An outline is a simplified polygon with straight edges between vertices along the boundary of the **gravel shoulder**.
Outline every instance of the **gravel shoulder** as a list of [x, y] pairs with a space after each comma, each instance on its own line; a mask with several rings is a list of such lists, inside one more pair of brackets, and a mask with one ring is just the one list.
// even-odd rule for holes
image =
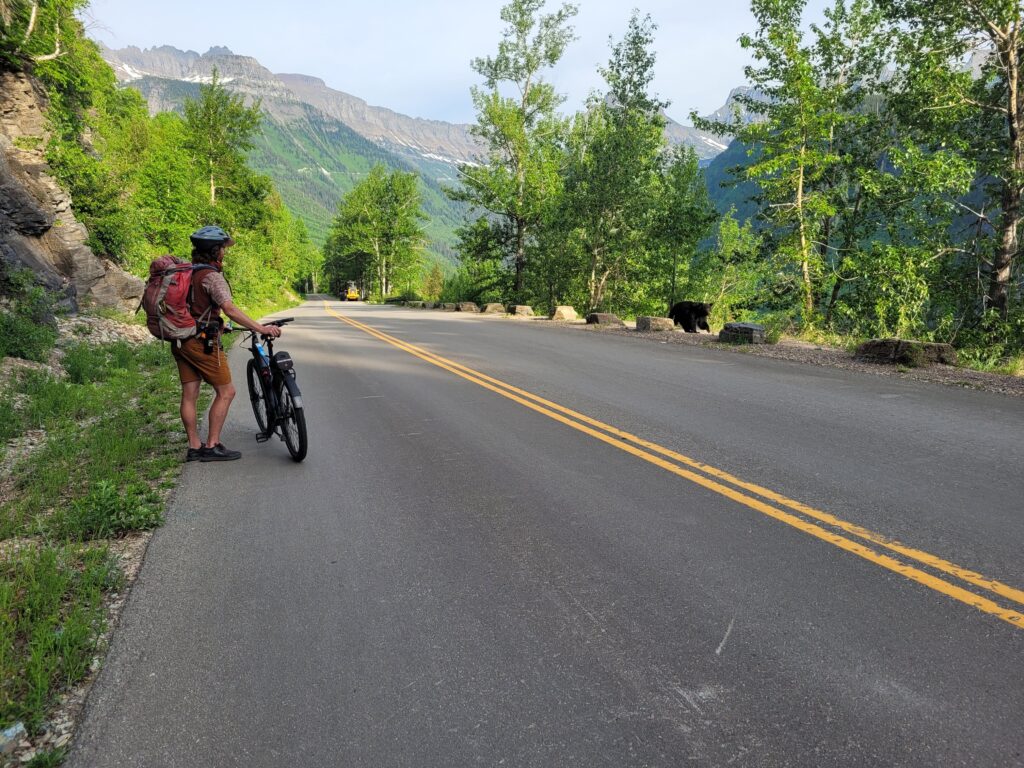
[[952, 366], [938, 364], [925, 368], [912, 369], [901, 366], [880, 364], [859, 360], [850, 352], [842, 348], [830, 347], [785, 337], [778, 344], [736, 345], [719, 343], [717, 334], [698, 333], [689, 334], [679, 330], [668, 332], [639, 332], [630, 327], [613, 327], [549, 321], [553, 325], [569, 328], [585, 333], [597, 333], [633, 338], [645, 343], [680, 344], [710, 348], [736, 354], [744, 354], [786, 361], [790, 363], [838, 368], [878, 376], [884, 376], [978, 390], [1016, 397], [1024, 397], [1024, 377], [984, 372]]

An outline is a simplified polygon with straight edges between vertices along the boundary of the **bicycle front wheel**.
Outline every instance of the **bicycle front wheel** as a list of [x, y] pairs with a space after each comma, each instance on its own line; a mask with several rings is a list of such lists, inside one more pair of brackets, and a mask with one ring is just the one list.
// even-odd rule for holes
[[254, 415], [261, 434], [268, 435], [268, 427], [270, 423], [267, 394], [264, 389], [264, 382], [254, 360], [249, 360], [247, 364], [247, 378], [248, 390]]
[[296, 406], [289, 386], [284, 386], [281, 390], [282, 415], [281, 426], [284, 439], [289, 452], [294, 461], [301, 462], [307, 454], [307, 436], [306, 423], [302, 406]]

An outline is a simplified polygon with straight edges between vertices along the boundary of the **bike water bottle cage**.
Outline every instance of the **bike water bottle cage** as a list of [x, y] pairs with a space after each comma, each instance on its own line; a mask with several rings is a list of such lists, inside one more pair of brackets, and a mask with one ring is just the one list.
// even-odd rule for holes
[[293, 361], [288, 352], [284, 351], [279, 351], [274, 354], [274, 362], [278, 369], [284, 371], [292, 370], [294, 366]]

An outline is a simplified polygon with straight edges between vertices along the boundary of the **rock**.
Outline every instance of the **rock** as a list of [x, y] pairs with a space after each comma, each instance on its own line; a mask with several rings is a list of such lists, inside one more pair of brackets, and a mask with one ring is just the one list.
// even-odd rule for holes
[[934, 363], [957, 365], [957, 352], [948, 344], [890, 338], [888, 339], [874, 339], [862, 344], [856, 349], [855, 357], [872, 362], [904, 365], [912, 368], [926, 367]]
[[453, 303], [444, 303], [440, 305], [441, 309], [445, 311], [457, 311], [457, 305]]
[[615, 315], [610, 313], [591, 313], [586, 316], [586, 323], [589, 325], [607, 325], [624, 326], [623, 321]]
[[557, 306], [551, 315], [551, 320], [560, 321], [574, 321], [578, 319], [578, 316], [574, 308], [570, 306]]
[[105, 278], [94, 284], [87, 297], [101, 306], [112, 307], [119, 307], [126, 311], [133, 312], [137, 309], [145, 287], [145, 282], [141, 279], [125, 272], [108, 260], [104, 260]]
[[14, 752], [19, 746], [21, 741], [27, 737], [27, 732], [23, 723], [18, 722], [0, 732], [0, 754], [8, 755]]
[[505, 307], [499, 303], [487, 303], [481, 308], [480, 312], [484, 314], [505, 314]]
[[524, 305], [511, 305], [508, 310], [509, 314], [518, 317], [534, 317], [534, 312], [531, 306]]
[[425, 309], [433, 309], [437, 307], [437, 303], [432, 301], [426, 301], [422, 304]]
[[424, 308], [425, 303], [422, 301], [409, 301], [407, 304], [408, 307], [413, 308], [417, 308], [421, 309]]
[[0, 257], [6, 265], [33, 270], [39, 284], [60, 295], [66, 308], [76, 312], [79, 299], [107, 307], [127, 308], [142, 295], [141, 281], [132, 277], [111, 262], [99, 259], [87, 245], [88, 231], [73, 217], [71, 197], [54, 179], [43, 155], [50, 130], [46, 118], [47, 98], [36, 80], [24, 73], [0, 72]]
[[674, 322], [671, 318], [647, 316], [639, 316], [636, 322], [636, 331], [656, 332], [673, 331], [675, 326]]
[[470, 302], [462, 302], [457, 305], [456, 310], [462, 312], [471, 312], [475, 313], [479, 312], [479, 308], [476, 303]]
[[726, 323], [719, 334], [718, 340], [723, 343], [740, 344], [761, 344], [766, 343], [764, 326], [753, 323], [742, 323], [734, 322], [732, 323]]

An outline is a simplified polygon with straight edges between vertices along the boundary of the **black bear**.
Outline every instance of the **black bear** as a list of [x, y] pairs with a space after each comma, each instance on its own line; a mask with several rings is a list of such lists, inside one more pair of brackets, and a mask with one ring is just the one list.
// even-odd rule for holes
[[707, 319], [713, 305], [713, 303], [686, 301], [681, 301], [673, 305], [668, 316], [673, 319], [675, 324], [681, 326], [685, 332], [696, 333], [700, 329], [710, 332]]

